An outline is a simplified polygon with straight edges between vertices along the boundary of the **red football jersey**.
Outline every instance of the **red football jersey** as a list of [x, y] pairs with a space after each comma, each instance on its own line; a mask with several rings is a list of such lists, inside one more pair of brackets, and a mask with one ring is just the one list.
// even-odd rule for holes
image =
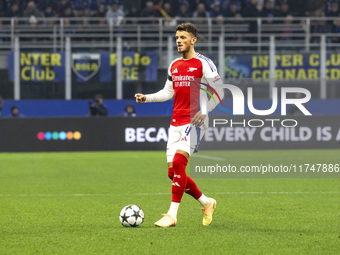
[[[184, 125], [190, 123], [191, 118], [200, 110], [200, 97], [202, 93], [200, 89], [201, 85], [199, 82], [205, 83], [215, 87], [213, 83], [219, 81], [220, 79], [215, 66], [210, 59], [198, 53], [195, 58], [188, 59], [178, 58], [171, 63], [168, 70], [168, 80], [166, 84], [168, 87], [172, 86], [174, 97], [174, 104], [171, 125], [176, 126]], [[203, 96], [208, 96], [207, 94], [203, 93]]]

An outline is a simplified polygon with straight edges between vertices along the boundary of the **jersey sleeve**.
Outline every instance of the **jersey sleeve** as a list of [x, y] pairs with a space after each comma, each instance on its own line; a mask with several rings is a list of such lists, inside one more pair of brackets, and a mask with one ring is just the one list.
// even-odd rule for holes
[[170, 64], [168, 71], [168, 75], [167, 80], [163, 89], [155, 93], [146, 95], [146, 101], [144, 102], [161, 102], [166, 101], [172, 98], [174, 94], [173, 84], [172, 77], [170, 71], [171, 66]]
[[[217, 71], [217, 69], [213, 62], [208, 58], [206, 58], [202, 60], [203, 70], [203, 82], [209, 85], [209, 90], [212, 95], [206, 104], [201, 106], [203, 111], [204, 106], [206, 109], [207, 113], [211, 112], [220, 102], [220, 100], [222, 100], [224, 96], [224, 91], [222, 86], [223, 84], [222, 80], [219, 75]], [[203, 102], [206, 100], [202, 100]]]

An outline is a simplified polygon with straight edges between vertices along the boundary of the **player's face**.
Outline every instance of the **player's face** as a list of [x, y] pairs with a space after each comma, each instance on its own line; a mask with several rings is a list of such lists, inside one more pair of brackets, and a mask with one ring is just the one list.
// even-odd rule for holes
[[197, 38], [192, 35], [192, 34], [185, 31], [177, 31], [176, 34], [176, 41], [179, 54], [180, 53], [184, 53], [189, 52], [195, 43], [197, 39]]

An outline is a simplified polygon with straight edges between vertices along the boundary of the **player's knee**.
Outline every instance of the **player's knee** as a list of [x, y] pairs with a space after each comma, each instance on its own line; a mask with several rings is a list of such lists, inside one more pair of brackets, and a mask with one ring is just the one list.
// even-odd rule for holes
[[173, 169], [176, 174], [176, 171], [180, 171], [184, 170], [185, 173], [185, 168], [188, 162], [188, 161], [187, 157], [182, 154], [178, 153], [176, 153], [173, 160]]

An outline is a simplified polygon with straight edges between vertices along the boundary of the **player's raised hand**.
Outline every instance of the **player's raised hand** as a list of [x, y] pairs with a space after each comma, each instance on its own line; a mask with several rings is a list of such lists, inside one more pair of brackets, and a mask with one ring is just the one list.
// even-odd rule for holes
[[194, 117], [193, 117], [191, 121], [194, 125], [199, 127], [203, 124], [206, 117], [206, 115], [204, 115], [200, 112], [202, 111], [198, 111]]
[[136, 99], [136, 101], [138, 104], [145, 103], [146, 99], [146, 96], [142, 94], [138, 93], [134, 96]]

